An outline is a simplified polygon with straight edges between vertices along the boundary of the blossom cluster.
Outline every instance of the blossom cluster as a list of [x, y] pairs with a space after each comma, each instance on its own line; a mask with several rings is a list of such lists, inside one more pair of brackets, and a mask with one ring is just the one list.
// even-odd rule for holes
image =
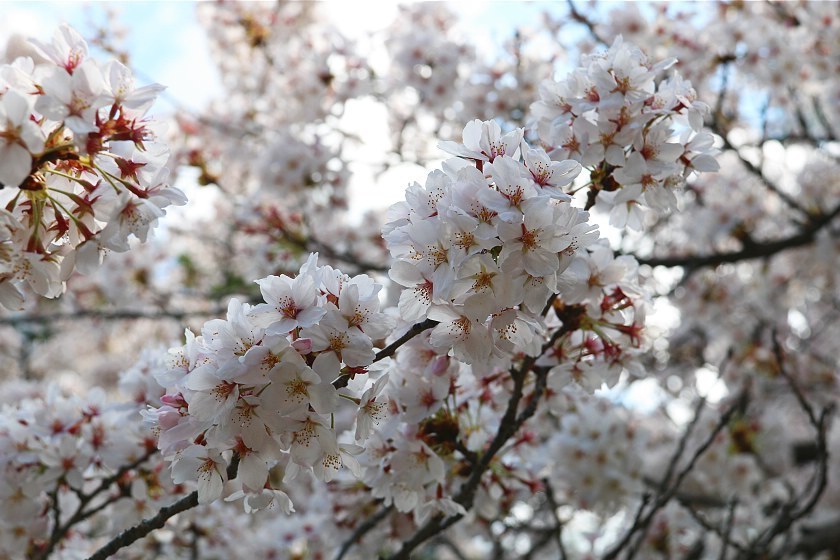
[[675, 59], [667, 59], [652, 65], [641, 50], [618, 38], [605, 53], [589, 55], [579, 68], [561, 82], [547, 81], [540, 86], [540, 99], [530, 107], [541, 142], [547, 147], [552, 158], [577, 160], [589, 170], [590, 207], [600, 192], [606, 192], [612, 206], [611, 223], [619, 227], [642, 228], [642, 205], [663, 212], [675, 209], [677, 200], [674, 192], [691, 174], [718, 170], [712, 134], [702, 131], [703, 117], [709, 110], [708, 105], [698, 100], [692, 85], [676, 73], [666, 79], [657, 81], [657, 75], [675, 63]]
[[[318, 5], [292, 2], [268, 4], [225, 1], [199, 5], [197, 15], [206, 28], [221, 71], [226, 77], [228, 97], [219, 109], [225, 113], [225, 123], [235, 128], [259, 134], [262, 128], [284, 122], [313, 123], [323, 118], [346, 100], [356, 96], [368, 86], [370, 76], [367, 59], [358, 53], [353, 42], [334, 26], [325, 22]], [[260, 110], [254, 111], [254, 95], [259, 95]]]
[[644, 434], [626, 418], [621, 409], [605, 398], [593, 396], [577, 387], [570, 387], [552, 401], [552, 411], [558, 415], [560, 429], [547, 441], [548, 455], [557, 460], [546, 467], [547, 476], [555, 488], [561, 489], [577, 507], [598, 511], [613, 511], [616, 503], [641, 492], [642, 486]]
[[[360, 227], [348, 228], [345, 212], [349, 205], [348, 184], [353, 174], [347, 159], [346, 145], [357, 142], [342, 120], [353, 100], [370, 94], [375, 78], [364, 49], [325, 20], [325, 7], [316, 3], [258, 3], [225, 1], [199, 4], [196, 11], [210, 42], [210, 50], [223, 78], [223, 93], [201, 119], [179, 114], [176, 160], [197, 170], [199, 184], [217, 187], [203, 190], [208, 199], [219, 196], [213, 218], [197, 226], [203, 233], [228, 240], [224, 247], [202, 245], [202, 250], [186, 249], [195, 265], [208, 269], [199, 282], [206, 286], [236, 277], [241, 285], [253, 278], [296, 271], [309, 253], [330, 246], [342, 253], [352, 240], [371, 238], [378, 240], [378, 224], [368, 219]], [[380, 250], [364, 260], [379, 262]], [[225, 270], [215, 264], [217, 259], [225, 260]]]
[[[424, 187], [414, 183], [406, 192], [406, 201], [392, 207], [383, 235], [395, 259], [389, 275], [403, 288], [397, 308], [404, 325], [424, 323], [434, 326], [404, 343], [391, 359], [372, 369], [375, 342], [390, 337], [396, 320], [379, 312], [379, 287], [367, 276], [348, 277], [329, 267], [319, 267], [314, 254], [294, 278], [274, 275], [257, 281], [265, 302], [254, 306], [232, 299], [226, 319], [206, 322], [199, 337], [187, 330], [185, 346], [172, 350], [169, 366], [155, 373], [159, 383], [168, 389], [160, 407], [146, 413], [158, 430], [160, 450], [170, 460], [175, 483], [197, 482], [199, 502], [243, 498], [246, 512], [276, 504], [289, 513], [293, 509], [286, 484], [304, 470], [322, 481], [343, 480], [339, 466], [345, 465], [371, 489], [371, 495], [422, 522], [434, 513], [465, 513], [463, 506], [452, 498], [464, 452], [480, 452], [490, 441], [511, 390], [503, 371], [526, 356], [540, 357], [546, 343], [546, 312], [549, 327], [567, 330], [540, 363], [551, 370], [552, 387], [575, 382], [587, 388], [599, 387], [595, 374], [570, 376], [553, 372], [577, 347], [578, 362], [602, 361], [619, 374], [629, 363], [621, 348], [637, 346], [643, 315], [636, 312], [635, 262], [629, 257], [614, 258], [608, 246], [596, 242], [597, 231], [564, 191], [581, 169], [575, 161], [553, 162], [542, 149], [527, 146], [521, 128], [503, 135], [497, 122], [472, 121], [464, 130], [464, 144], [444, 143], [442, 148], [461, 157], [446, 161], [441, 171], [431, 172]], [[461, 438], [466, 448], [454, 451]], [[387, 415], [393, 418], [374, 429]], [[615, 340], [605, 333], [613, 327]]]
[[[632, 350], [640, 346], [644, 299], [636, 283], [637, 265], [632, 257], [615, 257], [607, 244], [597, 241], [597, 228], [588, 222], [588, 213], [572, 206], [566, 191], [581, 169], [574, 161], [551, 161], [542, 149], [528, 146], [521, 128], [503, 134], [497, 122], [472, 121], [464, 128], [462, 144], [443, 142], [440, 148], [459, 157], [444, 162], [443, 169], [429, 173], [424, 187], [415, 183], [408, 188], [405, 201], [392, 206], [382, 234], [394, 259], [389, 275], [402, 288], [397, 309], [404, 323], [433, 325], [404, 344], [384, 367], [390, 379], [382, 391], [393, 417], [372, 436], [360, 458], [371, 494], [412, 517], [419, 526], [432, 514], [464, 514], [463, 504], [454, 499], [463, 472], [469, 472], [469, 453], [481, 453], [494, 438], [493, 426], [499, 425], [511, 392], [509, 370], [530, 355], [545, 372], [552, 391], [562, 392], [569, 385], [589, 390], [617, 381], [619, 374], [634, 365]], [[500, 491], [512, 498], [524, 479], [539, 486], [535, 465], [527, 461], [518, 465], [499, 463], [495, 477], [478, 488], [479, 511], [496, 511], [495, 498]], [[524, 434], [513, 447], [528, 447], [537, 441]], [[563, 332], [549, 344], [548, 332]]]
[[[391, 56], [390, 81], [388, 86], [399, 107], [404, 110], [416, 110], [418, 106], [424, 109], [439, 112], [459, 97], [467, 64], [475, 58], [474, 50], [458, 40], [453, 31], [453, 14], [445, 4], [431, 3], [419, 3], [400, 6], [400, 14], [391, 26], [387, 46]], [[404, 99], [407, 95], [406, 88], [410, 88], [416, 99]]]
[[646, 373], [637, 358], [648, 345], [644, 327], [648, 304], [645, 291], [638, 284], [638, 265], [635, 258], [626, 255], [616, 257], [606, 241], [600, 240], [575, 256], [567, 269], [558, 279], [559, 300], [553, 307], [553, 311], [561, 323], [569, 317], [579, 317], [579, 328], [571, 333], [537, 361], [537, 365], [550, 367], [548, 375], [548, 387], [557, 393], [570, 384], [575, 384], [590, 392], [600, 389], [603, 384], [612, 387], [625, 372], [640, 378]]
[[0, 555], [7, 558], [37, 557], [58, 544], [70, 529], [77, 535], [93, 531], [96, 524], [86, 525], [93, 514], [111, 505], [107, 523], [109, 531], [117, 531], [136, 523], [170, 502], [178, 492], [169, 481], [157, 452], [155, 438], [138, 419], [146, 397], [163, 392], [151, 388], [152, 394], [140, 388], [151, 377], [140, 375], [132, 381], [128, 372], [125, 383], [139, 390], [140, 402], [108, 402], [105, 392], [97, 387], [82, 397], [66, 394], [55, 384], [46, 390], [3, 405], [0, 421], [0, 475], [5, 483], [0, 486]]
[[166, 185], [168, 149], [156, 141], [151, 123], [144, 117], [163, 87], [155, 84], [137, 88], [131, 70], [115, 59], [103, 65], [88, 56], [87, 44], [77, 32], [65, 25], [58, 30], [50, 44], [32, 40], [26, 55], [0, 67], [0, 180], [5, 208], [0, 211], [0, 304], [9, 308], [21, 307], [25, 298], [19, 287], [24, 283], [40, 296], [55, 297], [62, 293], [63, 283], [76, 268], [86, 273], [99, 265], [106, 250], [127, 251], [131, 234], [143, 242], [167, 206], [186, 202], [182, 192]]
[[432, 332], [430, 342], [437, 349], [453, 348], [453, 356], [468, 364], [481, 365], [522, 352], [535, 357], [541, 353], [543, 327], [540, 320], [550, 296], [557, 292], [557, 277], [570, 263], [574, 254], [597, 239], [597, 228], [587, 222], [588, 213], [572, 207], [562, 187], [571, 183], [580, 171], [580, 165], [572, 161], [552, 162], [543, 150], [526, 145], [521, 128], [502, 135], [498, 123], [473, 121], [464, 128], [464, 143], [444, 142], [440, 147], [460, 158], [446, 161], [444, 169], [430, 173], [424, 186], [415, 183], [406, 191], [406, 200], [393, 206], [382, 234], [394, 260], [389, 274], [393, 280], [406, 288], [399, 300], [400, 316], [410, 323], [429, 318], [439, 323]]
[[661, 5], [657, 11], [657, 20], [652, 24], [647, 23], [637, 5], [627, 4], [611, 12], [609, 19], [598, 31], [611, 36], [621, 34], [636, 45], [646, 45], [649, 53], [656, 56], [667, 54], [678, 57], [681, 74], [690, 78], [699, 90], [706, 85], [708, 91], [719, 91], [719, 74], [708, 70], [717, 67], [727, 67], [730, 83], [723, 108], [728, 112], [747, 98], [765, 97], [768, 106], [777, 109], [767, 122], [768, 134], [791, 132], [795, 134], [831, 133], [831, 122], [837, 122], [837, 49], [833, 39], [840, 29], [840, 22], [832, 5], [820, 2], [806, 2], [786, 5], [783, 10], [771, 5], [719, 4], [717, 14], [701, 32], [689, 25], [674, 23], [681, 21], [685, 22], [696, 16], [696, 10]]
[[[197, 482], [199, 503], [208, 503], [222, 496], [224, 484], [230, 482], [226, 495], [230, 499], [243, 498], [246, 511], [258, 510], [276, 503], [288, 513], [294, 508], [286, 493], [277, 488], [269, 472], [282, 462], [285, 482], [295, 478], [300, 471], [312, 472], [319, 480], [330, 481], [343, 463], [357, 474], [357, 444], [338, 442], [335, 417], [349, 408], [356, 412], [356, 441], [365, 441], [373, 423], [384, 416], [384, 405], [375, 399], [382, 381], [357, 396], [346, 386], [352, 377], [365, 373], [375, 358], [373, 343], [386, 337], [395, 321], [379, 311], [379, 285], [365, 274], [351, 278], [328, 266], [318, 267], [316, 253], [307, 260], [296, 277], [270, 276], [257, 281], [265, 302], [254, 306], [232, 299], [225, 319], [207, 321], [198, 337], [186, 330], [186, 345], [172, 350], [169, 365], [156, 373], [156, 380], [169, 390], [161, 399], [162, 406], [147, 412], [148, 421], [158, 428], [161, 453], [171, 462], [174, 482]], [[235, 455], [238, 466], [235, 477], [227, 473]]]

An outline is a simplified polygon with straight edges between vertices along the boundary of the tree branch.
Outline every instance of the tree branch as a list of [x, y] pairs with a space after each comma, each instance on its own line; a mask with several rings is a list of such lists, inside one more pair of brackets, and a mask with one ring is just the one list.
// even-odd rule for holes
[[157, 320], [168, 319], [180, 321], [184, 319], [193, 317], [216, 316], [226, 312], [226, 307], [215, 307], [209, 309], [182, 311], [169, 311], [115, 310], [111, 311], [91, 309], [82, 309], [74, 311], [35, 315], [16, 315], [5, 317], [0, 317], [0, 325], [7, 325], [14, 326], [33, 323], [46, 324], [65, 320], [92, 319], [106, 321], [116, 321], [142, 319], [148, 319]]
[[569, 12], [572, 19], [584, 25], [587, 29], [592, 37], [598, 42], [609, 47], [610, 43], [600, 36], [595, 27], [595, 23], [585, 15], [578, 11], [572, 0], [567, 0], [567, 4], [569, 8]]
[[354, 265], [361, 271], [387, 272], [389, 267], [381, 264], [377, 264], [365, 261], [354, 255], [347, 252], [341, 252], [318, 240], [313, 238], [303, 238], [293, 235], [287, 235], [283, 238], [305, 251], [310, 252], [317, 252], [329, 258], [342, 262]]
[[832, 222], [840, 213], [840, 205], [838, 205], [826, 214], [814, 217], [797, 233], [789, 237], [765, 242], [759, 242], [747, 244], [739, 251], [716, 253], [708, 255], [695, 255], [664, 257], [637, 258], [639, 263], [651, 266], [684, 267], [690, 270], [727, 263], [731, 263], [760, 258], [770, 257], [785, 250], [804, 246], [813, 243], [818, 232]]
[[94, 515], [124, 495], [122, 492], [113, 499], [109, 500], [89, 510], [85, 511], [86, 506], [97, 496], [106, 490], [126, 473], [137, 468], [158, 452], [156, 449], [148, 452], [131, 463], [120, 468], [111, 476], [105, 479], [89, 494], [80, 494], [80, 500], [76, 510], [70, 518], [62, 525], [58, 515], [57, 493], [53, 496], [55, 500], [56, 516], [55, 524], [48, 543], [43, 551], [36, 557], [44, 559], [48, 558], [57, 545], [76, 524]]
[[557, 513], [558, 505], [554, 492], [549, 480], [546, 478], [542, 480], [545, 491], [547, 503], [551, 511], [552, 518], [554, 521], [554, 527], [551, 532], [557, 545], [560, 560], [567, 560], [567, 553], [564, 546], [562, 538], [563, 523]]
[[[641, 533], [636, 543], [640, 543], [657, 511], [666, 505], [676, 494], [683, 481], [694, 468], [698, 460], [710, 447], [719, 433], [727, 426], [736, 413], [741, 413], [746, 408], [748, 401], [747, 389], [745, 387], [737, 396], [732, 403], [721, 416], [715, 427], [700, 446], [696, 450], [689, 461], [676, 476], [673, 482], [666, 490], [658, 494], [651, 507], [642, 515], [646, 504], [642, 504], [634, 522], [618, 543], [604, 556], [604, 560], [614, 560], [622, 550], [630, 544], [636, 533]], [[631, 550], [631, 557], [635, 550]]]
[[769, 190], [775, 194], [790, 207], [795, 210], [806, 218], [810, 217], [811, 213], [789, 195], [783, 191], [765, 175], [763, 171], [743, 156], [737, 148], [728, 140], [728, 132], [721, 127], [719, 123], [720, 115], [716, 115], [710, 126], [711, 130], [721, 137], [723, 142], [724, 148], [734, 153], [738, 158], [744, 167], [753, 175]]
[[[373, 360], [374, 363], [391, 356], [404, 344], [422, 332], [437, 325], [438, 321], [427, 319], [419, 323], [414, 324], [407, 332], [398, 339], [377, 352]], [[345, 388], [354, 375], [349, 373], [344, 373], [333, 382], [333, 385], [336, 389]]]
[[393, 510], [393, 505], [384, 508], [371, 517], [366, 520], [358, 526], [350, 536], [342, 545], [335, 559], [336, 560], [341, 560], [355, 543], [359, 542], [362, 537], [371, 530]]
[[396, 350], [415, 336], [428, 329], [436, 326], [439, 322], [429, 319], [423, 321], [412, 326], [404, 335], [381, 350], [377, 352], [374, 359], [374, 363], [392, 355], [396, 352]]
[[780, 373], [792, 390], [798, 403], [807, 416], [816, 433], [817, 453], [817, 463], [814, 474], [802, 491], [787, 502], [783, 504], [774, 523], [761, 532], [748, 546], [748, 552], [741, 555], [742, 558], [750, 559], [761, 558], [778, 536], [787, 534], [794, 523], [808, 515], [817, 505], [828, 484], [828, 461], [827, 434], [829, 421], [834, 409], [833, 403], [823, 408], [818, 416], [811, 404], [807, 400], [798, 384], [785, 366], [783, 352], [775, 331], [773, 337], [773, 349]]
[[[157, 514], [124, 531], [90, 556], [87, 560], [104, 560], [121, 549], [130, 545], [146, 536], [154, 530], [162, 528], [169, 519], [177, 514], [198, 506], [198, 492], [194, 491], [171, 505], [161, 508]], [[238, 472], [239, 456], [235, 454], [227, 470], [228, 480], [236, 478]]]
[[[472, 507], [476, 492], [481, 482], [482, 477], [494, 458], [504, 445], [535, 412], [546, 387], [548, 368], [537, 369], [534, 389], [529, 402], [521, 413], [516, 415], [523, 396], [523, 390], [526, 377], [533, 367], [538, 357], [525, 357], [520, 367], [511, 371], [514, 386], [504, 414], [501, 420], [495, 437], [474, 466], [468, 479], [461, 487], [453, 500], [469, 511]], [[437, 516], [430, 520], [405, 542], [399, 551], [390, 557], [390, 560], [408, 560], [412, 551], [429, 538], [440, 533], [463, 518], [462, 513], [449, 517]], [[542, 347], [540, 355], [550, 348], [564, 335], [578, 328], [578, 323], [573, 320], [567, 320]]]

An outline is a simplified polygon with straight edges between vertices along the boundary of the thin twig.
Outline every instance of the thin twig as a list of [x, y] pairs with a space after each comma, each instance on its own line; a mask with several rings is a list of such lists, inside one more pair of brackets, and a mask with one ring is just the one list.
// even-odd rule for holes
[[791, 374], [786, 369], [783, 352], [776, 333], [773, 332], [773, 348], [780, 374], [791, 388], [798, 403], [808, 418], [816, 433], [817, 454], [817, 465], [813, 475], [803, 490], [781, 506], [776, 521], [759, 534], [749, 545], [748, 552], [741, 555], [742, 558], [752, 559], [761, 558], [778, 536], [787, 534], [794, 523], [811, 513], [821, 498], [828, 484], [828, 462], [827, 433], [830, 419], [834, 410], [834, 403], [823, 408], [818, 416]]
[[378, 352], [377, 353], [373, 361], [376, 362], [393, 355], [399, 347], [400, 347], [415, 336], [428, 329], [436, 326], [439, 322], [429, 319], [423, 321], [414, 325], [401, 337]]
[[737, 505], [737, 499], [733, 497], [729, 503], [727, 515], [721, 537], [723, 541], [719, 557], [719, 560], [726, 560], [727, 551], [730, 545], [732, 529], [733, 530], [735, 509]]
[[391, 505], [383, 508], [373, 516], [367, 519], [359, 525], [345, 542], [341, 546], [335, 560], [342, 560], [351, 547], [356, 543], [367, 533], [374, 528], [381, 521], [391, 513], [393, 506]]
[[[709, 521], [695, 509], [691, 503], [687, 503], [682, 500], [678, 494], [676, 498], [678, 502], [691, 516], [706, 532], [714, 533], [721, 536], [724, 532], [719, 525], [714, 524]], [[741, 544], [735, 541], [730, 538], [730, 545], [740, 552], [746, 551], [746, 548]]]
[[[414, 324], [404, 335], [381, 350], [376, 353], [372, 363], [374, 363], [391, 356], [404, 344], [422, 332], [437, 325], [438, 321], [427, 319], [419, 323]], [[354, 375], [349, 373], [344, 373], [337, 378], [332, 384], [336, 389], [345, 388]]]
[[701, 397], [695, 406], [694, 415], [692, 420], [687, 426], [685, 431], [680, 439], [676, 450], [670, 460], [661, 484], [661, 488], [668, 488], [677, 465], [685, 450], [688, 441], [700, 420], [702, 414], [702, 410], [706, 403], [706, 399]]
[[[74, 514], [62, 525], [58, 515], [47, 546], [39, 557], [46, 559], [74, 525], [91, 517], [118, 499], [125, 497], [122, 493], [89, 510], [85, 511], [86, 506], [91, 503], [94, 498], [109, 488], [128, 472], [137, 468], [157, 453], [156, 449], [146, 453], [129, 464], [122, 466], [112, 475], [104, 480], [89, 494], [78, 493], [79, 497], [79, 503]], [[57, 507], [57, 494], [55, 498]]]
[[810, 217], [811, 213], [766, 176], [764, 172], [741, 154], [739, 148], [735, 147], [728, 139], [728, 133], [720, 126], [717, 117], [710, 125], [711, 130], [721, 137], [723, 142], [724, 148], [734, 153], [738, 158], [744, 167], [753, 175], [769, 190], [775, 194], [790, 207], [806, 218]]
[[298, 236], [288, 235], [283, 238], [301, 248], [302, 250], [310, 252], [317, 252], [327, 257], [342, 262], [355, 265], [361, 271], [387, 272], [390, 268], [382, 264], [368, 262], [350, 253], [339, 251], [324, 243], [313, 238], [301, 238]]
[[[827, 137], [823, 140], [836, 141], [838, 137], [833, 128], [822, 107], [822, 104], [817, 96], [812, 96], [812, 103], [814, 111], [818, 120], [824, 129]], [[820, 139], [816, 139], [814, 140], [820, 141]]]
[[[676, 494], [683, 481], [695, 467], [697, 462], [713, 443], [719, 434], [730, 422], [736, 413], [742, 413], [746, 408], [748, 401], [748, 393], [745, 386], [731, 404], [724, 412], [719, 419], [715, 427], [700, 446], [696, 449], [690, 460], [679, 472], [671, 485], [659, 494], [647, 512], [642, 516], [638, 515], [635, 521], [615, 546], [604, 556], [604, 560], [614, 560], [622, 550], [630, 544], [636, 533], [641, 534], [636, 542], [640, 543], [644, 536], [657, 511], [669, 502]], [[631, 553], [634, 552], [635, 547], [631, 547]]]
[[812, 426], [819, 427], [819, 422], [817, 416], [813, 408], [806, 398], [799, 385], [787, 370], [785, 364], [783, 351], [779, 341], [779, 336], [777, 330], [773, 329], [771, 338], [772, 338], [774, 356], [776, 360], [779, 372], [791, 388], [800, 406], [807, 415]]
[[226, 312], [226, 307], [215, 307], [207, 309], [185, 311], [176, 311], [112, 310], [81, 309], [74, 311], [35, 315], [16, 315], [5, 317], [0, 317], [0, 325], [6, 325], [15, 326], [23, 324], [49, 324], [59, 321], [85, 319], [90, 319], [106, 321], [117, 321], [141, 319], [162, 320], [175, 320], [180, 321], [184, 319], [193, 317], [216, 316]]
[[451, 553], [455, 556], [457, 560], [468, 560], [467, 556], [463, 553], [453, 541], [442, 536], [438, 536], [435, 540], [435, 542], [449, 549]]
[[723, 106], [728, 88], [730, 65], [731, 60], [725, 58], [721, 63], [720, 67], [721, 75], [721, 87], [716, 100], [714, 111], [715, 119], [721, 119], [723, 116]]
[[556, 500], [553, 488], [550, 483], [550, 482], [547, 478], [542, 481], [545, 490], [546, 500], [552, 515], [555, 525], [552, 533], [558, 548], [558, 551], [560, 560], [567, 560], [567, 553], [564, 546], [562, 538], [563, 523], [558, 514], [557, 510], [559, 506]]
[[585, 15], [578, 11], [572, 0], [567, 0], [567, 4], [569, 8], [570, 15], [572, 19], [584, 25], [587, 29], [592, 37], [598, 42], [609, 47], [609, 43], [603, 38], [600, 35], [597, 31], [594, 23]]

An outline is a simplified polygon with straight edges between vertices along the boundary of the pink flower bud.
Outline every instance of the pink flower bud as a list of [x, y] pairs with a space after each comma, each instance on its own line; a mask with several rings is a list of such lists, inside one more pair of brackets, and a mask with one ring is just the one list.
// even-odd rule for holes
[[175, 409], [168, 407], [163, 407], [157, 411], [158, 415], [158, 423], [162, 430], [168, 430], [176, 426], [182, 418], [181, 414]]
[[299, 354], [304, 355], [311, 353], [312, 349], [312, 343], [311, 339], [307, 338], [299, 338], [292, 343], [292, 346]]
[[432, 362], [429, 367], [429, 371], [434, 375], [439, 376], [445, 373], [449, 366], [449, 356], [437, 356]]
[[167, 405], [175, 409], [188, 406], [188, 404], [185, 400], [182, 394], [179, 392], [173, 395], [168, 394], [161, 396], [160, 401], [165, 405]]

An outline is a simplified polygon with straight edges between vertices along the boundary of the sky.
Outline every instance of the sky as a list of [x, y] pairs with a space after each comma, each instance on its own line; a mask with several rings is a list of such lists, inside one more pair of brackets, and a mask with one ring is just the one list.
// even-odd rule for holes
[[118, 24], [126, 28], [125, 49], [131, 54], [133, 67], [143, 81], [153, 81], [167, 85], [169, 95], [190, 105], [202, 105], [220, 91], [218, 74], [211, 59], [201, 54], [207, 52], [208, 41], [196, 19], [195, 2], [7, 2], [3, 4], [3, 17], [0, 21], [0, 38], [5, 38], [14, 33], [47, 41], [60, 23], [67, 22], [87, 38], [93, 28], [92, 23], [102, 24], [107, 21], [106, 10], [117, 10]]

